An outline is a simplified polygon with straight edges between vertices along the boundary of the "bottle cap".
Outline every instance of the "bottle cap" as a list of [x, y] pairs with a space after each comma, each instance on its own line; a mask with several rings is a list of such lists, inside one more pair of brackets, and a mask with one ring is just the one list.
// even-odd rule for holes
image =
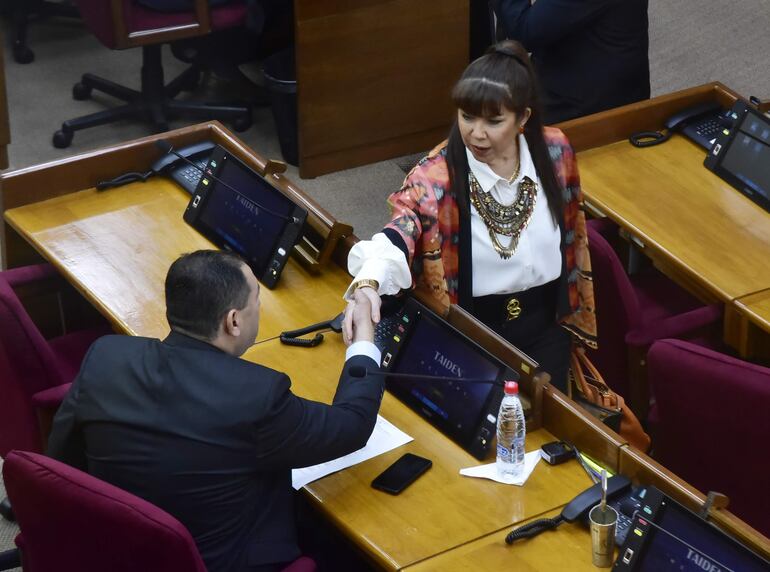
[[518, 383], [514, 381], [505, 381], [504, 388], [504, 393], [507, 395], [518, 395]]

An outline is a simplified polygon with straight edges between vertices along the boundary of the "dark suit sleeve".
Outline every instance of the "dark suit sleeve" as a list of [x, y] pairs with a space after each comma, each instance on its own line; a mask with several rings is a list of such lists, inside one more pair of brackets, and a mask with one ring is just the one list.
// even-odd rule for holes
[[365, 445], [374, 427], [384, 388], [384, 377], [368, 375], [362, 378], [354, 378], [347, 373], [352, 366], [364, 367], [371, 371], [379, 371], [378, 365], [371, 358], [364, 356], [355, 356], [346, 361], [332, 405], [325, 404], [301, 398], [291, 393], [287, 377], [278, 383], [274, 403], [269, 415], [258, 423], [256, 444], [259, 470], [275, 470], [308, 466], [328, 461], [355, 451]]
[[51, 432], [48, 440], [47, 455], [83, 471], [87, 471], [87, 461], [85, 451], [85, 443], [83, 434], [77, 419], [77, 408], [80, 397], [84, 374], [93, 346], [85, 356], [80, 372], [74, 381], [69, 391], [58, 410], [53, 421]]
[[594, 19], [605, 8], [618, 0], [537, 0], [533, 6], [529, 0], [495, 0], [495, 10], [499, 21], [505, 32], [507, 37], [521, 42], [529, 52], [536, 52], [540, 48], [559, 41], [578, 30]]

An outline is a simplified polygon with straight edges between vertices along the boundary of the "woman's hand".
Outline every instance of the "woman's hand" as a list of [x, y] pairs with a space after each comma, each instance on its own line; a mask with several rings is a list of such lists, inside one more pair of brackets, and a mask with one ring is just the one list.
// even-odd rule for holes
[[362, 311], [370, 314], [364, 318], [376, 324], [380, 321], [380, 316], [381, 298], [373, 287], [365, 286], [356, 289], [353, 293], [353, 298], [346, 306], [342, 332], [345, 344], [349, 346], [355, 341], [359, 341], [356, 335], [357, 328], [364, 317], [360, 315]]

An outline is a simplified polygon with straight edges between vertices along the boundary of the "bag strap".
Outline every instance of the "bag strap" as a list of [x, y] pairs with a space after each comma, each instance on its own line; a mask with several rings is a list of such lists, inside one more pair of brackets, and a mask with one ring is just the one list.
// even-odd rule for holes
[[570, 357], [574, 378], [585, 397], [596, 404], [608, 408], [619, 409], [621, 399], [606, 383], [598, 370], [585, 353], [585, 349], [581, 346], [574, 346]]

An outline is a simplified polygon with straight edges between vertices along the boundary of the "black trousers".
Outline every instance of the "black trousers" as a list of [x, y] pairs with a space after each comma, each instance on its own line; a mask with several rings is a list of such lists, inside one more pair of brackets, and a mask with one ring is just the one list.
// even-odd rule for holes
[[[556, 322], [556, 300], [558, 289], [558, 280], [546, 284], [520, 293], [479, 297], [473, 299], [473, 314], [489, 327], [538, 363], [541, 369], [550, 374], [552, 384], [566, 394], [568, 377], [571, 340], [570, 333]], [[517, 317], [509, 319], [510, 315], [509, 307], [515, 312], [517, 306], [520, 312]], [[511, 303], [511, 299], [516, 299], [519, 303]]]

